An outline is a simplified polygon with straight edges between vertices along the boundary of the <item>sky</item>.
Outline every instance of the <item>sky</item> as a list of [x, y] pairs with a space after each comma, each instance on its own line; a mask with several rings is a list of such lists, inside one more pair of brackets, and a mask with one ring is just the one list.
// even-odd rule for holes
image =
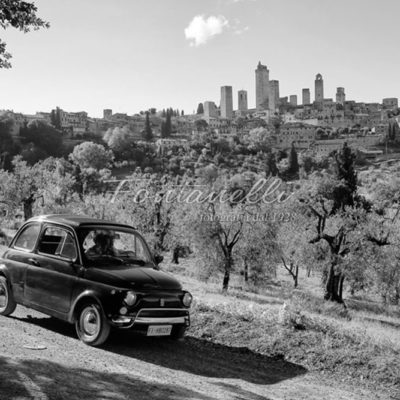
[[218, 105], [220, 101], [220, 86], [233, 86], [234, 108], [237, 108], [237, 90], [248, 90], [249, 107], [255, 107], [255, 69], [259, 61], [268, 67], [271, 79], [280, 80], [280, 96], [297, 95], [300, 103], [302, 88], [310, 88], [313, 100], [315, 74], [322, 73], [326, 98], [335, 98], [336, 87], [345, 87], [346, 99], [369, 102], [381, 102], [384, 97], [400, 97], [400, 54], [398, 40], [399, 0], [175, 0], [35, 0], [39, 16], [50, 22], [51, 28], [25, 34], [11, 28], [0, 32], [0, 38], [7, 43], [7, 49], [13, 54], [11, 70], [0, 69], [0, 108], [27, 113], [50, 110], [58, 106], [67, 111], [87, 111], [91, 117], [101, 117], [104, 108], [130, 115], [154, 107], [158, 109], [173, 107], [190, 113], [197, 109], [198, 102], [213, 101]]

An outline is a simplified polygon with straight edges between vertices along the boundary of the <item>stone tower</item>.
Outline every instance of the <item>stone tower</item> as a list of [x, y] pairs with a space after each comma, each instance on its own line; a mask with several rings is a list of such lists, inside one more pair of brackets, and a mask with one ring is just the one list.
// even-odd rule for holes
[[306, 88], [303, 88], [302, 91], [302, 104], [305, 105], [310, 105], [311, 102], [310, 89]]
[[269, 71], [265, 65], [263, 65], [259, 62], [255, 71], [256, 89], [256, 109], [268, 109], [269, 91]]
[[345, 101], [345, 89], [342, 87], [338, 87], [337, 89], [336, 98], [336, 102], [340, 104], [344, 105]]
[[241, 91], [238, 91], [238, 110], [241, 111], [247, 111], [248, 109], [247, 91], [243, 90], [239, 90]]
[[233, 115], [233, 101], [232, 90], [232, 86], [222, 86], [221, 89], [221, 99], [220, 106], [221, 118], [231, 119]]
[[291, 106], [297, 106], [297, 95], [290, 95], [289, 101]]
[[209, 119], [210, 118], [215, 118], [219, 115], [218, 114], [217, 108], [214, 102], [210, 101], [205, 101], [204, 104], [204, 117]]
[[103, 119], [109, 120], [110, 118], [111, 120], [112, 114], [112, 110], [110, 109], [104, 109], [103, 112]]
[[316, 76], [315, 83], [315, 102], [318, 103], [322, 103], [324, 98], [324, 92], [323, 83], [323, 79], [321, 74], [317, 74]]
[[273, 112], [275, 112], [279, 107], [279, 81], [277, 80], [273, 80], [269, 82], [269, 109]]

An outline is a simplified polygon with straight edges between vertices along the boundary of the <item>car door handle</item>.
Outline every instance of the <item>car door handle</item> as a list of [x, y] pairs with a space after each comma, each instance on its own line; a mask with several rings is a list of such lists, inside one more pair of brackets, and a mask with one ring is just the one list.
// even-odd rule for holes
[[28, 261], [29, 261], [31, 265], [38, 266], [40, 266], [40, 263], [36, 260], [38, 259], [33, 258], [29, 258]]

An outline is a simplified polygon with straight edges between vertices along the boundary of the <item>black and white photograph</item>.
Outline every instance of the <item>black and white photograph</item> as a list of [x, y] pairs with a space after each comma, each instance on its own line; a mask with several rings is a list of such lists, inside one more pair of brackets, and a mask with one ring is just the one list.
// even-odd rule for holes
[[400, 61], [398, 37], [400, 6], [399, 0], [202, 0], [0, 0], [0, 400], [400, 400]]

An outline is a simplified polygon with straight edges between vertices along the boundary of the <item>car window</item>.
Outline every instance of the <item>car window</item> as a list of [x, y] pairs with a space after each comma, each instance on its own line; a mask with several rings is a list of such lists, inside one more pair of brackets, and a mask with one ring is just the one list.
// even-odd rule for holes
[[108, 228], [102, 229], [86, 229], [80, 232], [78, 236], [82, 237], [82, 245], [85, 256], [87, 260], [96, 259], [100, 257], [117, 257], [127, 261], [128, 262], [133, 262], [137, 261], [146, 264], [151, 262], [151, 257], [146, 245], [141, 237], [137, 233], [130, 231], [126, 231]]
[[14, 245], [15, 248], [24, 250], [28, 251], [32, 251], [34, 249], [38, 236], [40, 232], [40, 225], [38, 224], [34, 224], [27, 226], [21, 233], [18, 237]]
[[62, 228], [54, 227], [47, 227], [44, 232], [41, 238], [38, 246], [38, 250], [40, 253], [58, 256], [69, 259], [74, 260], [77, 258], [77, 251], [74, 239], [71, 233]]

